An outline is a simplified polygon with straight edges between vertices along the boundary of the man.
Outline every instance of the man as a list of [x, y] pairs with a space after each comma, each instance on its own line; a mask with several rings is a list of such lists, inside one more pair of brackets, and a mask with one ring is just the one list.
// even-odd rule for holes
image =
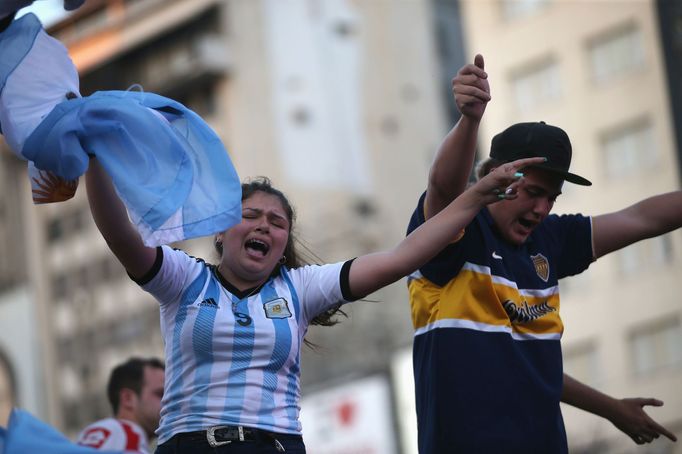
[[[566, 438], [559, 402], [563, 401], [606, 418], [639, 444], [650, 442], [661, 434], [675, 441], [675, 436], [651, 419], [641, 408], [645, 405], [663, 405], [656, 399], [613, 399], [563, 374], [560, 341], [563, 327], [559, 312], [558, 279], [582, 272], [597, 258], [640, 240], [669, 232], [682, 226], [682, 191], [655, 196], [617, 212], [594, 217], [549, 215], [565, 181], [590, 186], [589, 180], [569, 172], [572, 149], [568, 136], [560, 128], [541, 123], [517, 123], [494, 137], [489, 159], [479, 167], [481, 175], [518, 157], [543, 156], [547, 162], [524, 169], [515, 200], [503, 200], [482, 210], [463, 232], [453, 233], [453, 243], [408, 280], [415, 332], [414, 363], [420, 454], [460, 453], [568, 452]], [[431, 168], [426, 192], [422, 197], [408, 227], [410, 232], [442, 209], [464, 190], [473, 163], [478, 127], [490, 95], [482, 56], [477, 55], [474, 64], [463, 67], [453, 81], [453, 92], [462, 117], [440, 146]]]
[[156, 358], [144, 359], [132, 358], [112, 370], [107, 388], [108, 397], [115, 417], [100, 420], [86, 427], [77, 438], [78, 444], [109, 451], [128, 451], [146, 454], [150, 453], [149, 442], [154, 436], [159, 423], [161, 403], [164, 387], [164, 364]]

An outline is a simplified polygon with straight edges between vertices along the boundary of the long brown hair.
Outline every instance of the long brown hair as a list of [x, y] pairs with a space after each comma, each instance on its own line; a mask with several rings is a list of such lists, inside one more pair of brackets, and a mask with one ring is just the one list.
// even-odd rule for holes
[[[303, 259], [299, 253], [297, 246], [299, 243], [294, 232], [294, 224], [296, 217], [293, 207], [286, 196], [279, 190], [272, 186], [271, 180], [267, 177], [259, 176], [242, 183], [241, 187], [242, 191], [242, 195], [241, 200], [243, 201], [251, 197], [255, 192], [261, 192], [277, 197], [282, 205], [289, 222], [288, 240], [284, 250], [284, 262], [277, 264], [271, 273], [271, 277], [277, 276], [280, 271], [280, 267], [284, 266], [289, 269], [298, 268], [314, 262]], [[341, 303], [340, 302], [326, 311], [319, 314], [312, 319], [310, 325], [331, 326], [339, 323], [337, 315], [348, 316], [340, 309]], [[215, 248], [219, 255], [222, 256], [222, 244], [216, 241]], [[318, 259], [308, 248], [304, 248], [309, 256]], [[313, 345], [306, 341], [307, 345]]]

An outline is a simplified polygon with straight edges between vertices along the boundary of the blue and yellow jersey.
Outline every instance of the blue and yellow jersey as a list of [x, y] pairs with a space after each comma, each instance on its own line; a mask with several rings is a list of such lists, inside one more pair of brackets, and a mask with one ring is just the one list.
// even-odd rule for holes
[[[415, 328], [414, 363], [420, 454], [432, 454], [448, 452], [507, 453], [559, 453], [567, 451], [565, 433], [559, 405], [563, 375], [560, 341], [563, 331], [561, 316], [558, 279], [584, 271], [593, 260], [590, 218], [579, 215], [561, 216], [551, 215], [537, 227], [522, 246], [509, 245], [497, 233], [488, 209], [484, 209], [441, 253], [408, 279], [413, 324]], [[422, 196], [412, 217], [408, 231], [412, 231], [424, 222]]]

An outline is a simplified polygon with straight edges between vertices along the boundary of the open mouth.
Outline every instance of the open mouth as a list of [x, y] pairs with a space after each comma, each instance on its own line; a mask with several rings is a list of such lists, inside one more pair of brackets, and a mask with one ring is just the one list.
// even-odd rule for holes
[[255, 239], [251, 239], [246, 241], [245, 246], [246, 249], [258, 252], [262, 255], [265, 256], [269, 250], [269, 245], [262, 241]]
[[519, 217], [518, 221], [521, 226], [527, 229], [532, 229], [535, 225], [535, 223], [526, 219], [520, 218]]

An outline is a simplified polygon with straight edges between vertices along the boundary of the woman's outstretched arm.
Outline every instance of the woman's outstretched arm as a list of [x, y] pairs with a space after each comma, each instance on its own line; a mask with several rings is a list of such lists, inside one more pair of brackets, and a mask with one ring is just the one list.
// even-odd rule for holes
[[512, 199], [516, 197], [516, 188], [519, 178], [523, 175], [517, 172], [525, 166], [544, 162], [545, 158], [526, 158], [502, 165], [495, 169], [463, 193], [443, 209], [428, 220], [392, 249], [359, 257], [352, 264], [349, 276], [349, 284], [352, 297], [361, 298], [408, 275], [421, 267], [455, 239], [456, 235], [470, 223], [476, 215], [485, 205], [505, 199]]
[[152, 267], [156, 258], [156, 249], [145, 246], [140, 235], [129, 219], [126, 208], [118, 196], [109, 177], [95, 157], [91, 158], [88, 169], [85, 175], [88, 199], [92, 215], [96, 225], [111, 250], [127, 271], [134, 278], [142, 278]]

